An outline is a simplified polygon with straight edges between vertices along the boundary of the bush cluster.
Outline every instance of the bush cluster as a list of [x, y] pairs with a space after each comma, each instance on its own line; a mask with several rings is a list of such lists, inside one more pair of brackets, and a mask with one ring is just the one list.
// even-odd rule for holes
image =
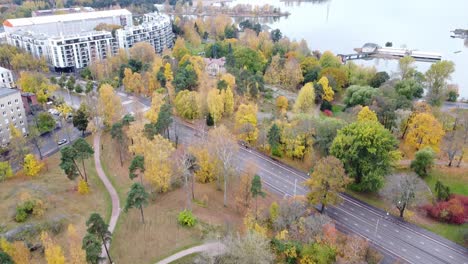
[[196, 224], [197, 220], [195, 216], [193, 215], [191, 211], [185, 210], [181, 212], [180, 212], [178, 216], [178, 222], [183, 226], [189, 227], [193, 227]]
[[433, 218], [439, 221], [455, 224], [463, 224], [468, 222], [468, 196], [458, 195], [452, 195], [448, 201], [442, 201], [431, 205], [427, 205], [423, 207], [427, 214]]
[[43, 215], [46, 208], [44, 202], [38, 199], [31, 199], [25, 201], [17, 206], [16, 209], [15, 221], [18, 222], [24, 222], [32, 215], [39, 216]]

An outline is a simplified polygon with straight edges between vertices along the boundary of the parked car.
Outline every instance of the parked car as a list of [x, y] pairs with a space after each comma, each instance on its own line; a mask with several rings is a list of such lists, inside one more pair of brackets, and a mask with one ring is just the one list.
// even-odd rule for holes
[[62, 139], [57, 142], [59, 146], [67, 143], [69, 141], [66, 139]]

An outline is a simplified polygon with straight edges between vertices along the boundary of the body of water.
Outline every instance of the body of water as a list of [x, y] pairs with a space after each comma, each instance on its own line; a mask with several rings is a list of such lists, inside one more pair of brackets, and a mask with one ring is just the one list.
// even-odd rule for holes
[[[452, 76], [451, 82], [459, 85], [461, 97], [468, 99], [468, 41], [450, 37], [451, 31], [457, 28], [468, 29], [468, 0], [437, 1], [433, 0], [313, 0], [306, 1], [270, 0], [235, 0], [230, 4], [255, 4], [259, 5], [268, 4], [280, 7], [282, 11], [290, 12], [290, 16], [267, 22], [267, 25], [273, 29], [279, 28], [284, 35], [295, 40], [305, 39], [311, 50], [330, 50], [336, 54], [354, 53], [353, 49], [359, 47], [368, 42], [375, 43], [384, 46], [386, 42], [392, 42], [394, 47], [399, 47], [442, 54], [444, 60], [452, 60], [455, 64], [455, 72]], [[379, 70], [386, 70], [391, 74], [397, 71], [397, 61], [380, 59], [369, 61], [354, 61], [359, 64], [374, 65]], [[430, 63], [416, 62], [418, 70], [425, 71], [430, 67]]]

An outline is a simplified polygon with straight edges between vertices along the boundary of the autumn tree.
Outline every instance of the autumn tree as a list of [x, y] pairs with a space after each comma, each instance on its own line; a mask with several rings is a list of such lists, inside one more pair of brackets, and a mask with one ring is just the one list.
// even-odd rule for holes
[[186, 47], [185, 41], [183, 38], [179, 37], [178, 37], [175, 42], [172, 53], [175, 58], [179, 61], [186, 55], [191, 53], [190, 52]]
[[129, 50], [130, 58], [133, 59], [143, 62], [145, 64], [151, 64], [154, 60], [156, 56], [155, 50], [153, 46], [147, 42], [142, 41], [144, 42], [138, 42], [133, 45]]
[[116, 140], [119, 151], [119, 155], [120, 161], [121, 166], [123, 166], [122, 149], [124, 146], [124, 139], [123, 125], [121, 122], [117, 122], [112, 125], [110, 133], [112, 138]]
[[46, 103], [48, 98], [52, 96], [53, 92], [56, 90], [56, 86], [51, 84], [49, 80], [42, 74], [38, 72], [32, 72], [22, 71], [18, 80], [18, 84], [23, 92], [29, 92], [35, 94], [39, 103], [44, 104]]
[[314, 88], [312, 83], [307, 83], [300, 90], [295, 103], [293, 109], [295, 113], [309, 113], [313, 110], [314, 106], [315, 94]]
[[325, 51], [321, 56], [319, 62], [322, 68], [337, 68], [341, 66], [341, 62], [339, 58], [335, 56], [332, 52], [328, 51]]
[[222, 242], [225, 246], [227, 250], [225, 254], [220, 257], [222, 263], [249, 263], [264, 264], [273, 263], [275, 258], [273, 253], [270, 248], [270, 241], [261, 235], [255, 232], [248, 232], [242, 237], [238, 234], [235, 236], [229, 236]]
[[276, 99], [276, 107], [279, 113], [284, 114], [285, 114], [288, 108], [288, 103], [289, 105], [288, 99], [284, 96], [278, 96]]
[[347, 235], [342, 248], [341, 249], [341, 253], [339, 257], [337, 255], [337, 263], [357, 264], [364, 263], [367, 255], [368, 254], [369, 242], [363, 238], [357, 235]]
[[13, 176], [13, 172], [11, 167], [9, 163], [10, 162], [0, 162], [0, 182], [4, 181], [4, 180], [9, 178]]
[[25, 157], [28, 153], [30, 153], [28, 145], [24, 136], [21, 131], [12, 124], [10, 123], [9, 127], [10, 135], [10, 142], [9, 146], [10, 150], [10, 161], [13, 162], [17, 164], [23, 165]]
[[54, 130], [56, 126], [56, 122], [54, 118], [50, 113], [46, 112], [42, 112], [38, 114], [36, 122], [36, 125], [40, 133], [42, 134], [53, 131]]
[[41, 148], [44, 146], [45, 142], [46, 141], [42, 138], [37, 126], [32, 125], [32, 126], [29, 127], [28, 132], [29, 132], [28, 135], [27, 139], [33, 144], [37, 151], [38, 151], [40, 160], [42, 160], [43, 156]]
[[66, 263], [64, 254], [63, 253], [62, 248], [54, 242], [46, 232], [42, 232], [41, 235], [41, 240], [44, 247], [44, 250], [45, 258], [48, 264], [64, 264]]
[[253, 104], [241, 104], [238, 109], [235, 116], [235, 127], [238, 132], [241, 139], [249, 143], [254, 143], [257, 139], [258, 135], [257, 120], [257, 106]]
[[444, 135], [444, 131], [442, 126], [436, 118], [432, 114], [428, 113], [419, 113], [414, 116], [410, 121], [408, 125], [408, 131], [405, 140], [406, 144], [416, 151], [421, 149], [425, 147], [431, 147], [436, 153], [439, 149], [439, 145], [441, 140]]
[[394, 179], [389, 181], [389, 182], [382, 191], [382, 195], [394, 205], [398, 210], [401, 218], [403, 218], [405, 210], [415, 202], [425, 196], [424, 193], [427, 189], [427, 185], [425, 185], [423, 181], [413, 174], [409, 174], [405, 175], [393, 175]]
[[173, 77], [173, 73], [171, 67], [172, 66], [168, 63], [167, 62], [164, 66], [164, 76], [166, 81], [170, 83], [171, 82], [172, 82], [174, 78]]
[[377, 122], [378, 121], [377, 116], [374, 111], [370, 110], [368, 106], [364, 106], [358, 114], [357, 119], [358, 122], [367, 121], [373, 121]]
[[108, 242], [109, 242], [111, 238], [111, 234], [108, 229], [108, 226], [102, 218], [98, 213], [92, 213], [89, 218], [86, 222], [87, 229], [87, 233], [96, 237], [101, 240], [102, 245], [103, 245], [110, 263], [113, 263], [108, 249]]
[[68, 263], [73, 264], [81, 264], [86, 263], [86, 254], [81, 247], [82, 247], [79, 234], [77, 232], [75, 227], [71, 224], [69, 224], [67, 228], [67, 238], [69, 247], [68, 248], [69, 256]]
[[258, 196], [265, 197], [266, 193], [262, 190], [262, 184], [260, 176], [258, 176], [257, 174], [253, 177], [251, 185], [251, 194], [252, 196], [255, 200], [255, 219], [257, 219], [258, 197]]
[[24, 159], [24, 161], [23, 170], [26, 175], [32, 177], [37, 176], [42, 169], [44, 165], [35, 158], [33, 154], [27, 154]]
[[329, 102], [333, 101], [334, 97], [334, 92], [332, 88], [329, 84], [328, 78], [324, 76], [325, 77], [320, 78], [320, 80], [316, 83], [322, 86], [321, 87], [323, 91], [323, 100]]
[[451, 75], [455, 70], [455, 66], [453, 62], [444, 60], [432, 64], [428, 71], [426, 71], [425, 76], [426, 83], [428, 88], [427, 96], [431, 105], [440, 106], [445, 98], [447, 89], [447, 81], [451, 79]]
[[342, 162], [338, 159], [332, 156], [328, 156], [318, 161], [314, 168], [313, 172], [305, 184], [310, 190], [307, 197], [310, 203], [314, 204], [321, 204], [320, 214], [324, 212], [325, 206], [331, 204], [335, 204], [340, 200], [339, 193], [345, 191], [347, 185], [353, 181], [346, 175]]
[[143, 207], [147, 205], [148, 204], [148, 200], [149, 194], [147, 193], [142, 185], [138, 183], [133, 183], [127, 196], [126, 203], [124, 209], [125, 212], [129, 212], [127, 211], [132, 208], [136, 208], [140, 209], [141, 216], [143, 225], [145, 223], [143, 209]]
[[176, 97], [174, 102], [177, 113], [181, 116], [188, 119], [194, 119], [198, 117], [200, 113], [199, 104], [199, 95], [197, 92], [193, 91], [184, 90], [184, 91], [179, 92]]
[[160, 109], [164, 102], [164, 97], [162, 94], [158, 93], [154, 92], [156, 93], [153, 93], [151, 103], [150, 109], [145, 113], [145, 117], [152, 123], [156, 123], [156, 121], [157, 121]]
[[110, 127], [110, 125], [116, 122], [121, 118], [122, 114], [122, 106], [120, 98], [115, 92], [113, 88], [108, 84], [104, 84], [100, 87], [99, 91], [98, 106], [99, 112], [102, 118], [103, 118], [103, 122], [106, 127]]
[[208, 183], [213, 181], [217, 179], [220, 173], [220, 162], [218, 158], [210, 152], [206, 147], [202, 146], [192, 146], [189, 150], [196, 158], [197, 165], [196, 169], [194, 173], [195, 179], [199, 182], [204, 183]]
[[281, 143], [281, 131], [278, 125], [276, 123], [274, 124], [273, 124], [269, 130], [267, 135], [268, 139], [268, 142], [272, 150], [272, 151], [277, 148], [278, 148]]
[[413, 57], [409, 56], [406, 56], [402, 58], [399, 60], [398, 68], [399, 67], [400, 76], [402, 80], [411, 78], [414, 74], [416, 70], [416, 68], [414, 65], [415, 60]]
[[14, 263], [19, 264], [28, 264], [30, 263], [31, 255], [29, 249], [28, 249], [23, 241], [16, 241], [11, 243], [9, 242], [4, 238], [0, 238], [0, 249], [4, 252], [10, 256]]
[[[208, 135], [209, 143], [209, 148], [212, 154], [217, 156], [221, 164], [222, 170], [222, 174], [224, 182], [224, 199], [223, 203], [226, 208], [227, 204], [227, 192], [228, 180], [233, 170], [235, 156], [238, 150], [238, 146], [236, 141], [233, 136], [225, 126], [221, 125], [221, 126], [209, 131]], [[221, 177], [218, 177], [218, 188], [220, 188]]]
[[217, 124], [218, 122], [221, 118], [224, 112], [224, 92], [221, 92], [217, 89], [212, 89], [208, 92], [207, 101], [208, 109], [211, 116], [213, 118], [214, 124]]
[[339, 130], [337, 135], [333, 141], [330, 151], [331, 154], [339, 159], [343, 162], [345, 170], [350, 177], [354, 179], [354, 183], [350, 186], [359, 191], [375, 191], [381, 188], [384, 183], [384, 177], [391, 169], [399, 157], [399, 153], [396, 149], [397, 141], [391, 133], [377, 122], [365, 121], [363, 122], [357, 122], [350, 124]]
[[235, 200], [236, 208], [238, 212], [243, 213], [250, 207], [252, 198], [251, 187], [252, 189], [252, 181], [255, 174], [257, 170], [253, 163], [248, 163], [240, 176], [240, 178], [235, 191]]
[[343, 102], [345, 103], [347, 107], [350, 107], [358, 105], [366, 106], [370, 105], [372, 100], [373, 96], [377, 94], [378, 90], [372, 87], [368, 86], [362, 86], [352, 85], [346, 89], [346, 92], [345, 97]]
[[416, 152], [414, 160], [411, 162], [410, 166], [415, 172], [417, 174], [421, 177], [427, 177], [431, 168], [434, 164], [435, 153], [433, 151], [430, 147], [426, 147]]
[[224, 114], [226, 114], [228, 116], [232, 115], [234, 111], [234, 95], [232, 91], [231, 86], [228, 86], [225, 91], [223, 98], [224, 98]]

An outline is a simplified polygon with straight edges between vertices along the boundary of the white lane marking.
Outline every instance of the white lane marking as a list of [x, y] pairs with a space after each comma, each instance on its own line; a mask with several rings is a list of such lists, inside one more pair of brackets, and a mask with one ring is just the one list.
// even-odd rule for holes
[[384, 227], [387, 227], [387, 224], [383, 224]]
[[394, 243], [390, 241], [390, 244], [393, 245], [394, 245]]
[[423, 246], [425, 243], [421, 241], [422, 242], [420, 242]]
[[441, 251], [437, 248], [434, 249], [438, 252], [439, 252]]
[[378, 235], [376, 236], [380, 239], [382, 239], [382, 236]]
[[453, 259], [453, 256], [449, 255], [449, 258]]
[[400, 232], [396, 229], [395, 228], [395, 232], [399, 233]]
[[356, 226], [358, 226], [358, 224], [356, 223], [353, 224]]
[[369, 229], [366, 229], [366, 232], [370, 232]]
[[360, 213], [361, 216], [366, 216], [362, 213]]
[[417, 259], [421, 259], [421, 257], [417, 255], [415, 256]]
[[413, 238], [409, 235], [406, 236], [410, 239]]
[[343, 220], [348, 221], [348, 218], [346, 217], [343, 218], [345, 219]]
[[404, 248], [402, 248], [402, 251], [406, 252], [407, 250]]
[[375, 219], [373, 218], [370, 219], [373, 221], [375, 221]]
[[338, 215], [338, 213], [336, 212], [332, 212], [336, 215]]

